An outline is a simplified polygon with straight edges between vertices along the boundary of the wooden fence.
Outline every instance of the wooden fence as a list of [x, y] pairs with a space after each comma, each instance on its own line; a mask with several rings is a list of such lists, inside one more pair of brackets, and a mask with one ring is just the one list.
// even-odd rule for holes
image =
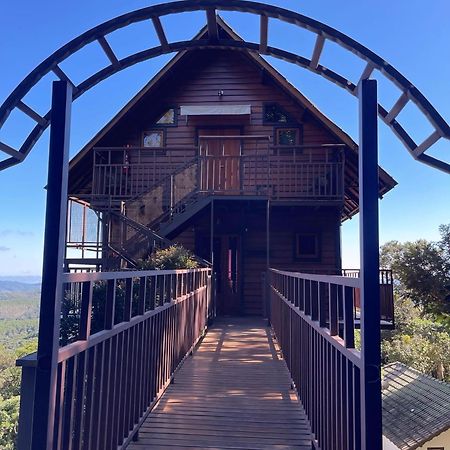
[[[192, 269], [194, 270], [79, 273], [64, 274], [65, 298], [71, 305], [70, 337], [64, 336], [68, 343], [59, 349], [56, 381], [56, 404], [52, 414], [53, 449], [108, 449], [123, 447], [135, 437], [139, 427], [171, 380], [176, 370], [201, 337], [207, 325], [208, 316], [213, 313], [210, 269]], [[36, 359], [31, 356], [18, 361], [23, 368], [18, 450], [30, 448]]]

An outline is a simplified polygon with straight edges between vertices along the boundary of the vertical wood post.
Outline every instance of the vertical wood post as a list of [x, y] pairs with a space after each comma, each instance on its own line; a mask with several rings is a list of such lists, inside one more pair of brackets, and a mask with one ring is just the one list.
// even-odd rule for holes
[[362, 369], [361, 390], [362, 450], [382, 450], [382, 412], [381, 407], [380, 352], [380, 300], [379, 277], [379, 229], [378, 206], [378, 150], [377, 127], [377, 80], [362, 80], [359, 85], [359, 123], [360, 131], [359, 164], [360, 240], [361, 322], [361, 343]]
[[56, 386], [57, 359], [59, 343], [61, 305], [63, 294], [62, 278], [64, 259], [67, 204], [67, 197], [70, 121], [72, 96], [72, 86], [66, 81], [55, 81], [53, 84], [47, 194], [44, 252], [39, 329], [33, 422], [32, 449], [37, 450], [52, 448]]

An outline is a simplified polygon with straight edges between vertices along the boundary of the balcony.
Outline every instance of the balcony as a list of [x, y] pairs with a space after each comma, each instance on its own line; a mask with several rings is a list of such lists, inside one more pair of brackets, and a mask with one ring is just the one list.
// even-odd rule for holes
[[[142, 196], [151, 192], [160, 197], [166, 209], [182, 198], [190, 194], [242, 196], [261, 196], [275, 200], [342, 201], [344, 196], [343, 175], [344, 165], [341, 153], [342, 148], [338, 145], [306, 146], [271, 146], [267, 140], [267, 136], [226, 136], [203, 139], [198, 147], [126, 148], [94, 148], [94, 159], [92, 193], [92, 202], [107, 202], [115, 204]], [[219, 148], [225, 153], [225, 142], [234, 140], [241, 142], [235, 154], [220, 154]]]

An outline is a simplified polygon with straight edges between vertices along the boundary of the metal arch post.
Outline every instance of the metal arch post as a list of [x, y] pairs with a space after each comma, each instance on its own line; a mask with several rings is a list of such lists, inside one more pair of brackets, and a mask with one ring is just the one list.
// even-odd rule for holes
[[359, 122], [360, 132], [359, 159], [360, 236], [361, 328], [361, 355], [362, 359], [361, 376], [361, 426], [362, 450], [382, 450], [382, 419], [380, 366], [381, 362], [380, 349], [380, 315], [379, 260], [378, 174], [377, 100], [377, 80], [361, 80], [359, 87]]
[[52, 112], [49, 155], [45, 234], [42, 285], [41, 296], [36, 379], [32, 431], [33, 429], [31, 449], [40, 450], [53, 447], [53, 429], [56, 389], [57, 360], [59, 344], [61, 301], [63, 296], [62, 276], [63, 272], [66, 223], [70, 125], [72, 94], [72, 86], [66, 81], [55, 81], [53, 85], [52, 98]]

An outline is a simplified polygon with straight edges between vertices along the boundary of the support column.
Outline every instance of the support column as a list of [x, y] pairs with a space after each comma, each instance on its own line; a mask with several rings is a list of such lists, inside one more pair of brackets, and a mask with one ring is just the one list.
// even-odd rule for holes
[[59, 343], [61, 302], [63, 294], [62, 278], [64, 261], [67, 203], [70, 122], [72, 95], [72, 86], [66, 81], [55, 81], [53, 84], [47, 194], [45, 232], [43, 269], [42, 282], [37, 360], [33, 422], [32, 449], [37, 450], [52, 448], [53, 444], [53, 426], [55, 406], [57, 362]]
[[363, 450], [382, 450], [382, 416], [380, 366], [381, 362], [380, 335], [380, 299], [379, 276], [379, 228], [378, 205], [378, 148], [377, 125], [377, 80], [362, 80], [359, 85], [359, 120], [360, 134], [359, 157], [359, 196], [360, 218], [360, 255], [361, 307], [361, 352], [363, 365], [361, 369], [361, 414], [362, 426], [361, 433]]

